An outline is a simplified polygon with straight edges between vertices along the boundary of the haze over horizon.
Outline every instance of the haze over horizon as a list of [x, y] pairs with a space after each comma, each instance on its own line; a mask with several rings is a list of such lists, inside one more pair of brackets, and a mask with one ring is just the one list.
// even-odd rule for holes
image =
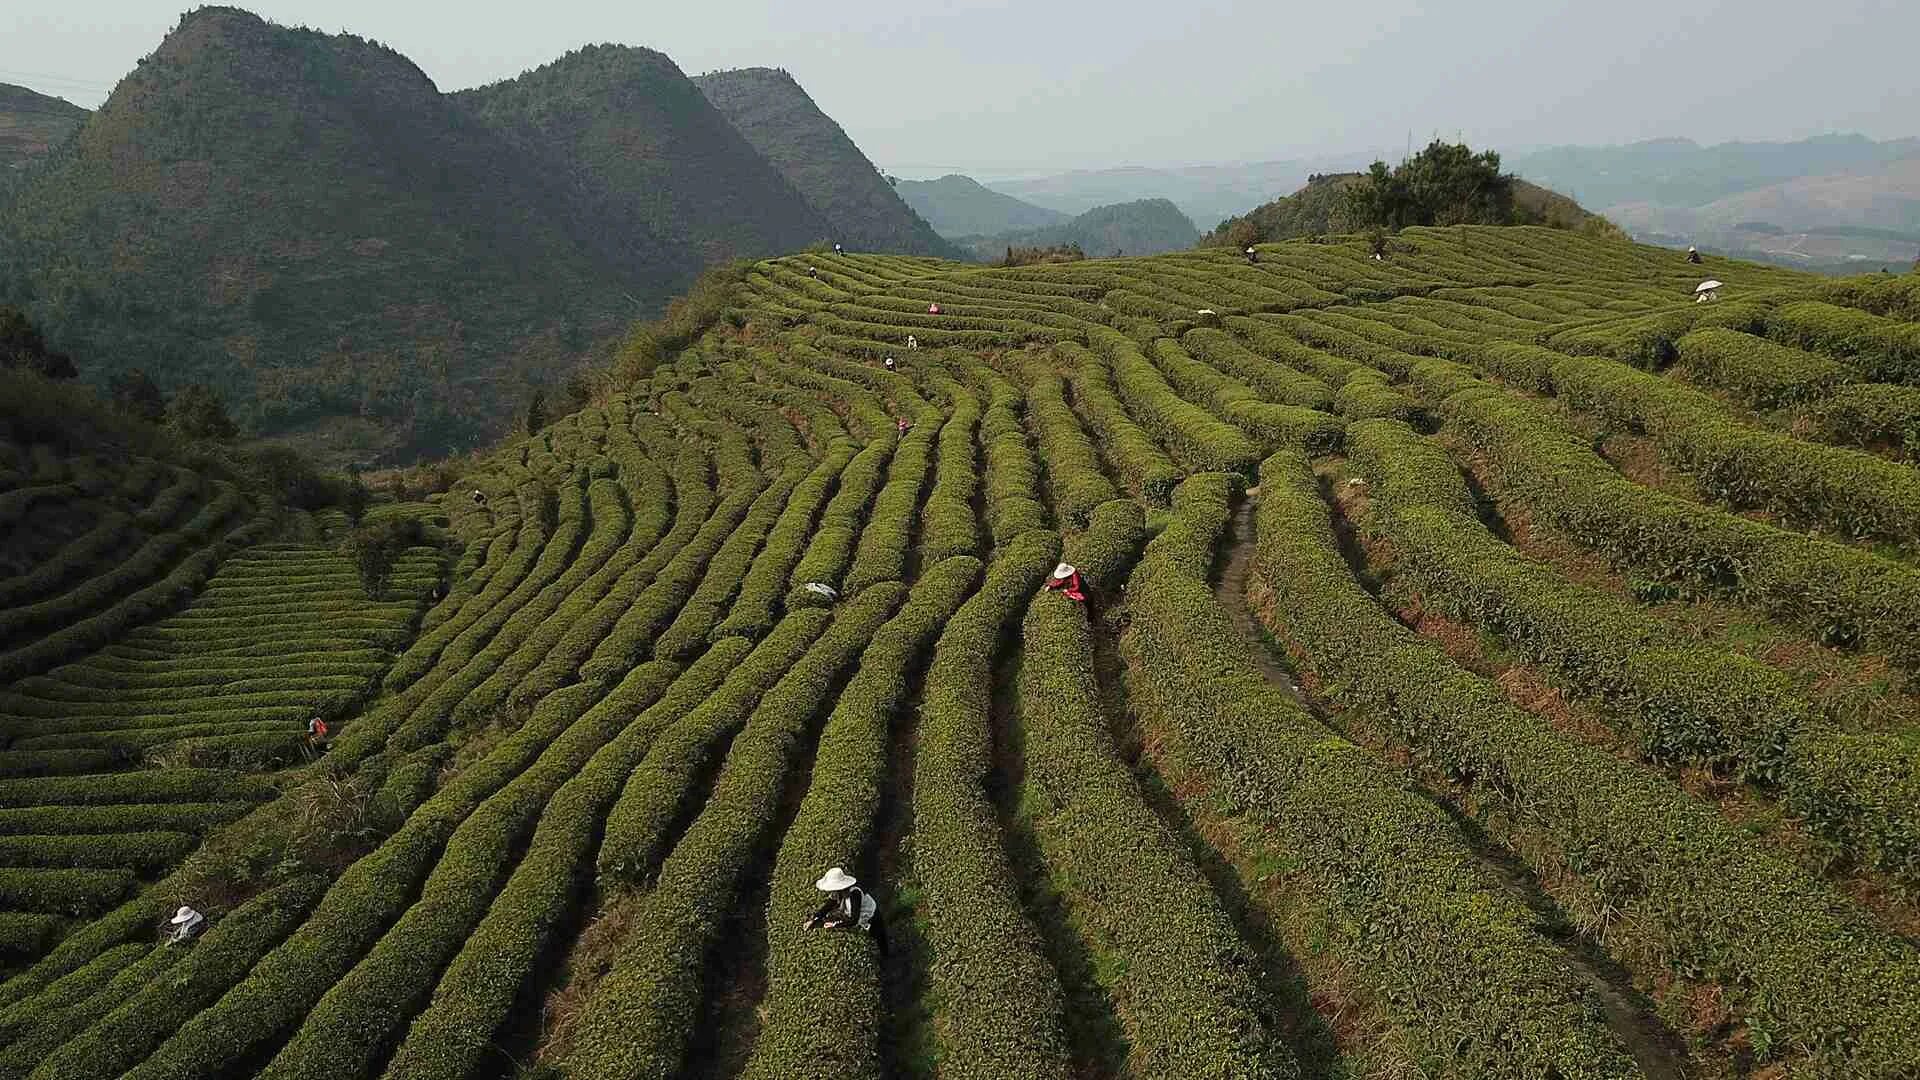
[[[1625, 143], [1653, 138], [1788, 140], [1837, 131], [1882, 139], [1914, 135], [1920, 88], [1910, 79], [1910, 42], [1920, 38], [1920, 5], [1889, 0], [1834, 0], [1815, 22], [1788, 0], [1702, 0], [1683, 10], [1652, 0], [1627, 0], [1601, 8], [1564, 1], [1487, 0], [1461, 16], [1412, 0], [1294, 10], [1250, 0], [1203, 0], [1171, 12], [1142, 5], [1076, 2], [1035, 7], [965, 0], [937, 14], [863, 0], [797, 13], [793, 5], [744, 0], [645, 12], [592, 0], [553, 0], [530, 23], [520, 7], [486, 0], [458, 10], [355, 0], [264, 0], [242, 6], [278, 23], [373, 38], [409, 56], [446, 92], [509, 78], [588, 43], [615, 42], [661, 49], [690, 74], [738, 66], [785, 67], [883, 170], [916, 179], [956, 171], [994, 180], [1071, 170], [1397, 154], [1404, 145], [1455, 137], [1511, 153], [1548, 145]], [[172, 28], [183, 8], [176, 0], [28, 0], [0, 18], [0, 77], [92, 108]], [[1775, 32], [1786, 21], [1805, 25], [1792, 36]]]

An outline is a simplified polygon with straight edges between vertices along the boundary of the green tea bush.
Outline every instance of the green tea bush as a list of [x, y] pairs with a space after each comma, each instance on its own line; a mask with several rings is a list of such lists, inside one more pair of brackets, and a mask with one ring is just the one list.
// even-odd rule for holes
[[1181, 473], [1169, 457], [1129, 414], [1114, 389], [1112, 377], [1105, 363], [1095, 353], [1075, 345], [1056, 346], [1056, 355], [1069, 367], [1069, 378], [1074, 391], [1075, 405], [1098, 437], [1103, 455], [1127, 487], [1151, 505], [1164, 506]]
[[1293, 698], [1258, 675], [1246, 643], [1214, 601], [1207, 584], [1237, 478], [1203, 473], [1180, 485], [1172, 517], [1128, 580], [1130, 626], [1123, 639], [1133, 703], [1147, 723], [1170, 740], [1164, 751], [1211, 781], [1224, 810], [1260, 823], [1288, 858], [1276, 869], [1317, 948], [1353, 960], [1351, 967], [1413, 1054], [1452, 1062], [1455, 1068], [1623, 1077], [1638, 1074], [1586, 985], [1547, 939], [1538, 915], [1498, 886], [1478, 864], [1460, 830], [1444, 813], [1413, 792], [1389, 769], [1308, 717]]
[[1782, 305], [1768, 314], [1766, 335], [1781, 343], [1836, 357], [1854, 367], [1867, 381], [1908, 384], [1920, 383], [1920, 325], [1898, 322], [1851, 308], [1810, 300], [1803, 300]]
[[1030, 364], [1026, 373], [1027, 399], [1026, 417], [1032, 428], [1053, 509], [1063, 528], [1083, 529], [1095, 506], [1115, 497], [1117, 491], [1103, 473], [1092, 442], [1081, 429], [1079, 421], [1065, 400], [1064, 383], [1050, 365], [1037, 361]]
[[869, 866], [887, 774], [890, 725], [910, 693], [909, 677], [921, 656], [968, 596], [982, 569], [975, 557], [957, 557], [932, 566], [914, 586], [903, 608], [875, 634], [822, 730], [807, 794], [782, 841], [774, 870], [768, 922], [768, 989], [761, 1005], [765, 1019], [744, 1075], [754, 1078], [879, 1078], [881, 1009], [878, 958], [863, 936], [812, 932], [801, 925], [819, 904], [814, 882], [824, 866]]
[[1013, 539], [991, 566], [980, 590], [946, 624], [924, 683], [914, 780], [915, 875], [922, 887], [942, 1075], [959, 1078], [1063, 1078], [1071, 1075], [1063, 1027], [1063, 998], [1057, 977], [1042, 950], [1038, 934], [1021, 909], [993, 805], [980, 780], [993, 770], [987, 729], [992, 665], [1001, 637], [1027, 603], [1056, 559], [1059, 541], [1050, 533], [1032, 532]]
[[1472, 787], [1479, 798], [1501, 804], [1536, 841], [1517, 846], [1539, 875], [1579, 874], [1594, 892], [1593, 907], [1649, 939], [1683, 976], [1704, 972], [1747, 991], [1733, 1002], [1757, 1029], [1831, 1068], [1862, 1075], [1884, 1074], [1915, 1058], [1916, 1026], [1906, 1015], [1920, 1016], [1920, 957], [1786, 859], [1764, 848], [1666, 779], [1555, 731], [1547, 721], [1515, 708], [1492, 682], [1455, 666], [1442, 648], [1401, 625], [1353, 578], [1305, 459], [1280, 454], [1263, 465], [1258, 568], [1287, 617], [1284, 632], [1307, 655], [1309, 665], [1352, 708], [1363, 712], [1392, 739], [1431, 759], [1436, 772]]
[[1264, 1017], [1253, 965], [1232, 924], [1177, 836], [1148, 808], [1111, 735], [1094, 674], [1092, 638], [1085, 607], [1062, 597], [1042, 594], [1030, 603], [1023, 624], [1019, 697], [1026, 766], [1021, 809], [1048, 864], [1051, 882], [1093, 954], [1092, 967], [1126, 1026], [1130, 1067], [1148, 1075], [1299, 1076], [1298, 1064]]
[[1802, 626], [1821, 641], [1885, 649], [1905, 666], [1920, 662], [1920, 619], [1900, 598], [1909, 594], [1920, 603], [1920, 583], [1904, 565], [1854, 548], [1785, 531], [1694, 504], [1626, 481], [1583, 443], [1556, 430], [1540, 408], [1494, 389], [1469, 387], [1447, 398], [1440, 407], [1451, 428], [1484, 455], [1507, 494], [1533, 509], [1536, 521], [1650, 578], [1700, 590], [1725, 592], [1787, 622]]
[[[793, 768], [832, 689], [906, 595], [906, 587], [893, 583], [871, 587], [844, 608], [818, 641], [766, 694], [731, 745], [708, 801], [664, 863], [631, 933], [623, 942], [612, 967], [584, 1006], [567, 1066], [582, 1075], [668, 1075], [680, 1069], [701, 1014], [701, 974], [752, 865], [772, 839], [770, 832]], [[618, 806], [608, 832], [621, 820]]]

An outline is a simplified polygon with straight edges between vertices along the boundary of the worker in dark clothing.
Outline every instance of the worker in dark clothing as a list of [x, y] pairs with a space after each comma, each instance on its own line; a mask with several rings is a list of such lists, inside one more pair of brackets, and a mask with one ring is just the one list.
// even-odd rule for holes
[[484, 507], [487, 503], [487, 497], [480, 489], [476, 488], [471, 491], [471, 499], [476, 506]]
[[854, 929], [871, 932], [882, 957], [889, 951], [884, 925], [878, 914], [877, 902], [869, 893], [857, 887], [857, 879], [839, 867], [832, 867], [816, 883], [816, 888], [829, 895], [822, 907], [805, 922], [805, 929]]
[[883, 365], [888, 372], [896, 372], [896, 359], [888, 355], [883, 361]]
[[1702, 264], [1703, 261], [1696, 247], [1690, 246], [1687, 253], [1688, 262], [1691, 264]]
[[817, 267], [810, 265], [808, 267], [808, 274], [809, 278], [817, 279], [818, 275]]
[[836, 256], [843, 255], [843, 250], [842, 246], [840, 243], [836, 242], [833, 249]]
[[1246, 259], [1249, 264], [1257, 264], [1257, 251], [1252, 245], [1245, 248], [1244, 254]]

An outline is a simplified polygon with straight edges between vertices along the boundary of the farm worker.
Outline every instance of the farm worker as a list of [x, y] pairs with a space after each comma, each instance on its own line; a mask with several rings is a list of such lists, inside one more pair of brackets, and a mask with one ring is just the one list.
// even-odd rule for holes
[[936, 303], [929, 304], [928, 314], [933, 315], [937, 315], [941, 314], [940, 306]]
[[830, 868], [815, 884], [817, 889], [829, 895], [821, 908], [805, 922], [805, 929], [855, 929], [871, 932], [881, 955], [886, 956], [889, 950], [883, 922], [879, 919], [877, 902], [869, 893], [857, 887], [857, 879], [838, 866]]
[[836, 242], [833, 249], [836, 256], [843, 254], [843, 249], [840, 243]]
[[166, 944], [182, 944], [189, 940], [202, 929], [205, 923], [204, 916], [189, 906], [182, 905], [168, 922], [171, 928], [167, 933]]
[[907, 348], [910, 350], [917, 350], [917, 339], [914, 334], [909, 334], [907, 341]]
[[1077, 601], [1085, 601], [1082, 581], [1076, 567], [1068, 563], [1060, 562], [1044, 584], [1044, 588], [1059, 591], [1068, 598]]
[[806, 583], [803, 587], [806, 591], [830, 600], [837, 600], [839, 595], [836, 589], [822, 582], [815, 581]]
[[1701, 264], [1703, 261], [1696, 247], [1690, 245], [1687, 251], [1688, 262], [1691, 264]]
[[902, 417], [897, 419], [897, 429], [899, 433], [903, 434], [909, 430], [912, 425], [906, 418]]
[[808, 276], [811, 278], [817, 278], [818, 274], [817, 267], [810, 265], [808, 267]]
[[316, 715], [309, 719], [307, 731], [308, 743], [324, 750], [330, 738], [330, 732], [329, 727], [322, 718]]
[[476, 506], [484, 506], [487, 502], [487, 497], [480, 489], [476, 488], [471, 491], [471, 499]]
[[884, 359], [883, 363], [886, 370], [890, 372], [896, 371], [896, 363], [895, 358], [889, 356]]
[[1256, 250], [1253, 246], [1249, 245], [1245, 250], [1244, 254], [1249, 264], [1253, 264], [1257, 263], [1257, 254]]

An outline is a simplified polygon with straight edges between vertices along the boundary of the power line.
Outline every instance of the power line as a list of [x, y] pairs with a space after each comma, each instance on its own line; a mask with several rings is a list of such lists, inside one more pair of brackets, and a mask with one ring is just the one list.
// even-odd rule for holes
[[104, 92], [112, 89], [117, 84], [113, 82], [105, 83], [88, 79], [82, 79], [41, 72], [35, 72], [6, 69], [0, 69], [0, 75], [12, 79], [28, 79], [43, 83], [61, 84], [70, 88]]

